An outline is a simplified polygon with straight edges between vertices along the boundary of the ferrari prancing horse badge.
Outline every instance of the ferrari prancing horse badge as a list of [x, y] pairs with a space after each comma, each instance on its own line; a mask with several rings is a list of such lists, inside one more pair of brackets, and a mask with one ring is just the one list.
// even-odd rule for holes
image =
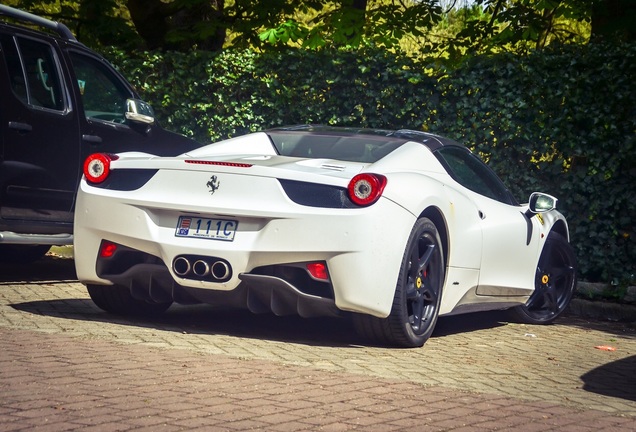
[[214, 194], [217, 189], [218, 189], [220, 185], [220, 182], [215, 174], [210, 179], [206, 184], [210, 190], [210, 194]]

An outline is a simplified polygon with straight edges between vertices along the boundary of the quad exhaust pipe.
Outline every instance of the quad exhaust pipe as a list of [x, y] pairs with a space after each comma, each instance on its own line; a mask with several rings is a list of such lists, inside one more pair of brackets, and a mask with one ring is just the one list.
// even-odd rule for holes
[[173, 261], [172, 266], [174, 273], [181, 277], [190, 279], [201, 280], [207, 280], [217, 282], [223, 282], [230, 279], [232, 272], [230, 264], [225, 260], [214, 257], [195, 256], [189, 255], [179, 255]]

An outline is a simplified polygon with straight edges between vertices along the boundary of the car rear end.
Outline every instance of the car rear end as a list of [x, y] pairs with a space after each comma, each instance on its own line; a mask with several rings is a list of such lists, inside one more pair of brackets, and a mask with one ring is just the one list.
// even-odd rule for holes
[[[368, 163], [263, 155], [161, 158], [131, 154], [103, 158], [86, 166], [88, 176], [82, 181], [78, 192], [75, 217], [75, 252], [78, 277], [85, 284], [115, 284], [129, 287], [134, 296], [152, 301], [203, 302], [246, 306], [256, 312], [270, 310], [278, 314], [297, 313], [304, 316], [335, 314], [343, 310], [386, 316], [390, 310], [394, 287], [408, 231], [397, 227], [412, 226], [415, 216], [383, 195], [381, 191], [368, 202], [366, 193], [382, 187], [386, 177], [365, 174]], [[89, 177], [102, 175], [102, 170], [108, 170], [106, 177], [95, 182]]]

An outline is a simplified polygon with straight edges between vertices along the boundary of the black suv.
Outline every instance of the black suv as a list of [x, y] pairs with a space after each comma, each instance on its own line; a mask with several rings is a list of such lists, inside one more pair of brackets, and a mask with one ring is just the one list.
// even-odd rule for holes
[[26, 261], [40, 257], [53, 245], [71, 244], [75, 193], [82, 173], [82, 163], [93, 152], [141, 151], [159, 155], [178, 155], [198, 146], [196, 142], [161, 128], [155, 120], [150, 106], [143, 102], [132, 87], [106, 60], [77, 41], [67, 26], [0, 4], [0, 261]]

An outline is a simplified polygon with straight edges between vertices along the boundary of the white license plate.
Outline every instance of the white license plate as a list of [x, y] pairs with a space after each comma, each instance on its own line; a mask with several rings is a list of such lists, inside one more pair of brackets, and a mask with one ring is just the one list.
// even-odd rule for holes
[[180, 216], [176, 228], [175, 236], [182, 237], [187, 237], [208, 239], [228, 241], [233, 241], [238, 224], [238, 221], [233, 220], [217, 219], [203, 218], [187, 216]]

